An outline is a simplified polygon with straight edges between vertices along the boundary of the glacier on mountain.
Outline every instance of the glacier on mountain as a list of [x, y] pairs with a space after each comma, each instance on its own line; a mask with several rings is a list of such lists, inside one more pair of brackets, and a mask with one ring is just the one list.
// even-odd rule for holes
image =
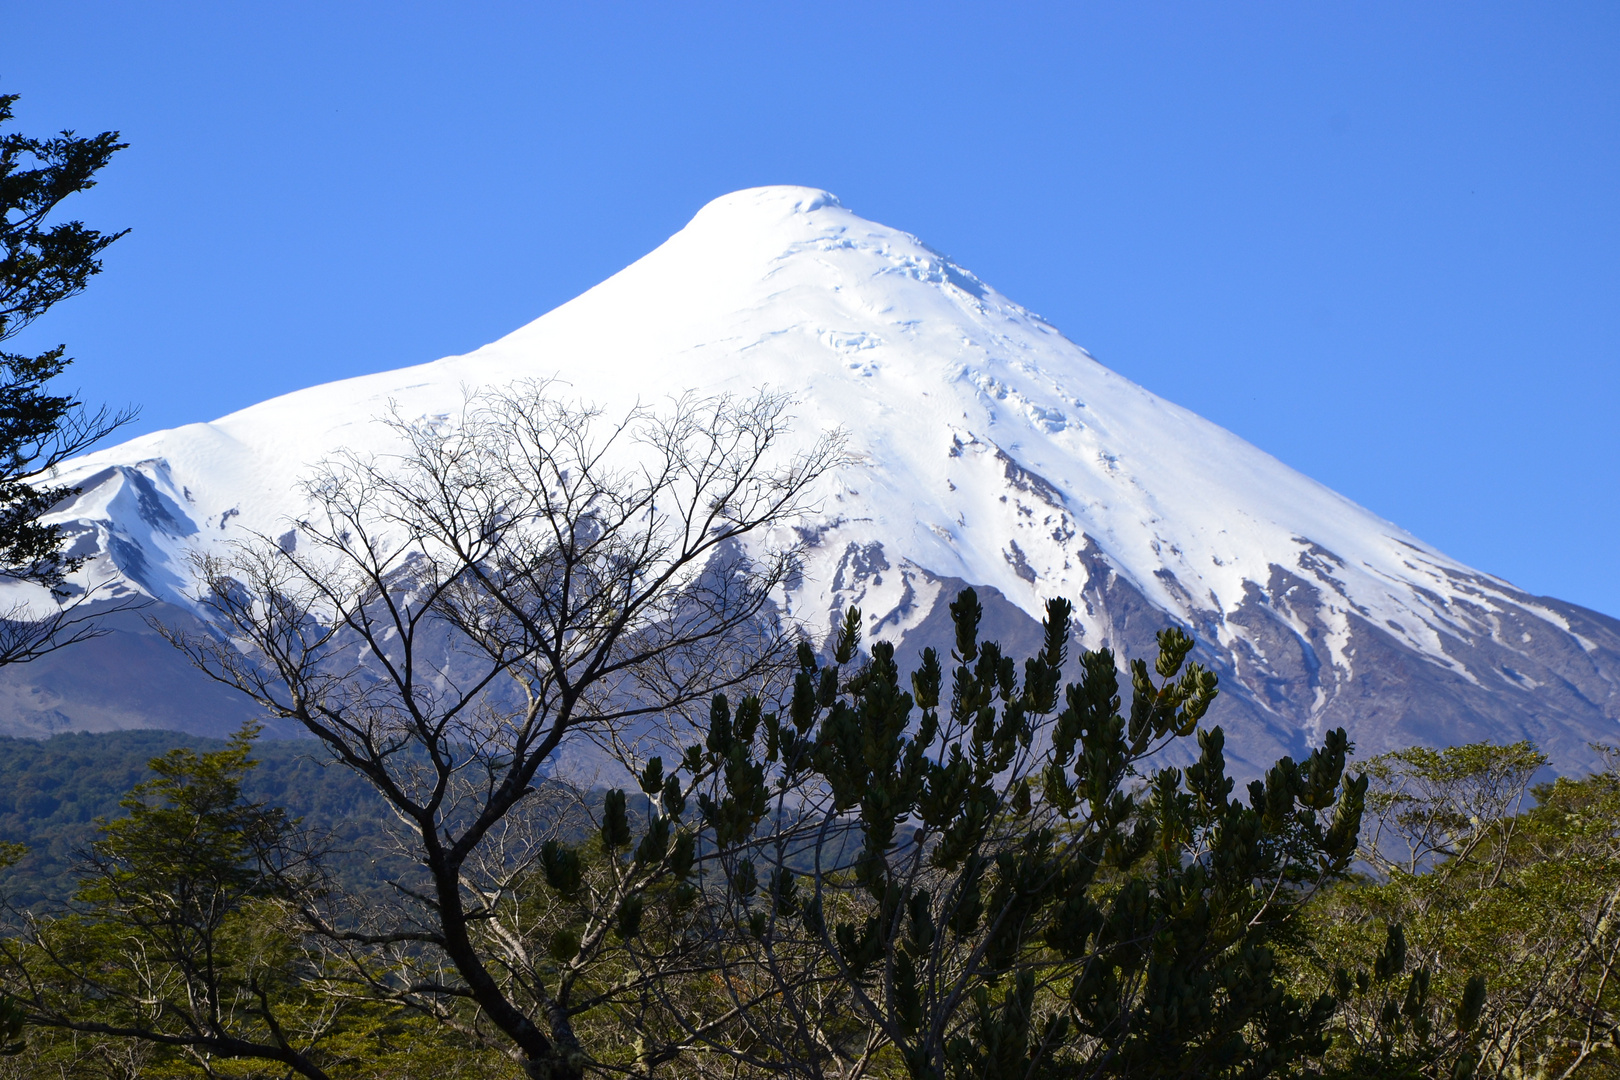
[[[713, 201], [662, 246], [581, 296], [474, 353], [300, 390], [215, 420], [146, 435], [75, 460], [59, 479], [85, 490], [52, 514], [90, 561], [80, 584], [106, 595], [142, 594], [175, 611], [192, 611], [190, 558], [251, 532], [279, 536], [302, 511], [296, 478], [312, 463], [340, 449], [384, 452], [390, 433], [372, 420], [391, 409], [406, 417], [453, 417], [470, 388], [555, 376], [567, 393], [617, 411], [683, 394], [781, 389], [794, 396], [797, 438], [845, 428], [856, 459], [824, 483], [819, 519], [805, 522], [806, 570], [783, 601], [786, 612], [819, 635], [848, 603], [861, 606], [871, 632], [914, 645], [940, 635], [942, 601], [964, 583], [993, 591], [1007, 635], [1027, 634], [1049, 595], [1076, 600], [1078, 644], [1146, 652], [1154, 629], [1172, 620], [1194, 630], [1225, 691], [1211, 718], [1227, 725], [1237, 756], [1256, 763], [1299, 750], [1326, 726], [1346, 724], [1364, 753], [1408, 743], [1534, 738], [1569, 767], [1588, 760], [1587, 742], [1610, 741], [1620, 710], [1620, 622], [1560, 601], [1534, 597], [1470, 568], [1213, 424], [1112, 372], [1050, 325], [912, 236], [860, 218], [823, 190], [775, 186], [737, 192]], [[20, 667], [0, 699], [22, 700]]]

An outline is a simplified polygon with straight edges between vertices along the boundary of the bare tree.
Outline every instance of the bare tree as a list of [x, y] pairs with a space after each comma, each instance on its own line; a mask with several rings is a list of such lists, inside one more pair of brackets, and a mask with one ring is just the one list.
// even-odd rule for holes
[[[644, 841], [600, 895], [593, 921], [537, 950], [524, 935], [524, 883], [539, 874], [569, 884], [544, 804], [545, 774], [566, 747], [595, 745], [633, 765], [647, 738], [719, 692], [757, 689], [787, 663], [787, 636], [770, 609], [771, 595], [795, 568], [795, 549], [764, 542], [804, 511], [813, 483], [842, 459], [842, 436], [832, 433], [797, 454], [784, 450], [789, 402], [782, 396], [683, 398], [664, 411], [639, 408], [618, 421], [560, 399], [549, 382], [472, 395], [455, 422], [390, 418], [400, 451], [383, 457], [340, 456], [322, 465], [306, 488], [314, 511], [279, 543], [260, 536], [227, 559], [203, 559], [204, 600], [227, 639], [169, 633], [202, 669], [277, 715], [300, 721], [342, 764], [366, 778], [396, 815], [422, 880], [397, 883], [399, 904], [354, 918], [311, 900], [304, 915], [353, 962], [354, 985], [498, 1034], [531, 1077], [579, 1077], [593, 1057], [576, 1030], [576, 1017], [636, 992], [635, 984], [580, 986], [589, 945], [625, 928], [653, 882], [689, 874], [693, 841], [672, 836], [665, 789], [654, 785]], [[624, 850], [630, 842], [624, 798], [593, 808], [604, 849]], [[645, 783], [659, 770], [643, 762]]]

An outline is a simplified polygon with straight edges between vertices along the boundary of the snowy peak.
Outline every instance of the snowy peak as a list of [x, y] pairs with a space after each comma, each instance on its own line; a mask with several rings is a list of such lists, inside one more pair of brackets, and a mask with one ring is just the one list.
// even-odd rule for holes
[[[296, 391], [216, 420], [145, 436], [83, 458], [65, 478], [87, 490], [56, 517], [102, 555], [89, 572], [182, 607], [188, 602], [188, 558], [248, 529], [275, 536], [301, 511], [295, 480], [307, 466], [341, 448], [367, 451], [386, 445], [377, 415], [453, 416], [468, 388], [557, 376], [568, 392], [616, 411], [691, 391], [747, 393], [768, 386], [794, 395], [799, 439], [838, 427], [850, 432], [856, 463], [827, 479], [804, 578], [785, 603], [817, 633], [848, 603], [861, 605], [874, 631], [920, 641], [933, 631], [946, 590], [966, 583], [995, 589], [1012, 620], [1038, 617], [1049, 595], [1076, 599], [1081, 643], [1141, 649], [1166, 620], [1193, 626], [1222, 672], [1232, 719], [1255, 744], [1293, 749], [1327, 723], [1384, 724], [1383, 742], [1439, 741], [1412, 710], [1437, 695], [1473, 695], [1452, 726], [1464, 732], [1467, 716], [1516, 717], [1522, 734], [1549, 715], [1586, 725], [1566, 743], [1605, 733], [1620, 710], [1620, 625], [1555, 601], [1539, 601], [1452, 559], [1210, 422], [1112, 372], [1048, 324], [913, 236], [858, 217], [825, 190], [766, 186], [716, 198], [662, 246], [577, 298], [472, 354]], [[1404, 665], [1404, 682], [1388, 683], [1372, 663]], [[1508, 691], [1515, 704], [1505, 713], [1487, 698]]]

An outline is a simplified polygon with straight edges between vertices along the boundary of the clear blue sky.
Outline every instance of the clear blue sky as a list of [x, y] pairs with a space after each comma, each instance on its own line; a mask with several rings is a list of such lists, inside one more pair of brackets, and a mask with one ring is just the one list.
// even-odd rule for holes
[[913, 232], [1054, 323], [1116, 370], [1201, 413], [1467, 562], [1539, 591], [1620, 615], [1620, 3], [930, 4], [162, 4], [8, 1], [0, 21], [0, 88], [20, 94], [18, 131], [121, 129], [131, 146], [72, 209], [98, 228], [132, 227], [88, 293], [42, 319], [21, 345], [71, 344], [74, 382], [90, 400], [140, 405], [140, 431], [203, 420], [304, 385], [469, 351], [565, 301], [659, 244], [708, 199], [743, 186], [788, 182], [829, 188], [857, 213]]

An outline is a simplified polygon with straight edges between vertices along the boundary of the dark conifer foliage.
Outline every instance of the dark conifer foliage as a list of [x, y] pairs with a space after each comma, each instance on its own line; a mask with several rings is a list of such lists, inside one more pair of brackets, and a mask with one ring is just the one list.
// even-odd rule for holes
[[[1063, 685], [1072, 607], [1062, 598], [1049, 601], [1041, 651], [1021, 662], [978, 634], [983, 609], [971, 588], [951, 604], [957, 642], [948, 663], [930, 648], [906, 680], [887, 641], [859, 660], [860, 613], [849, 610], [827, 665], [803, 646], [787, 710], [722, 730], [711, 718], [710, 754], [725, 756], [723, 797], [697, 799], [730, 880], [716, 921], [737, 927], [724, 967], [731, 983], [770, 988], [736, 1023], [686, 1020], [688, 1038], [713, 1038], [712, 1050], [764, 1072], [813, 1078], [862, 1075], [873, 1061], [892, 1060], [912, 1080], [1054, 1080], [1058, 1077], [1258, 1077], [1282, 1075], [1328, 1049], [1327, 1026], [1338, 1004], [1329, 993], [1297, 998], [1281, 976], [1275, 957], [1303, 903], [1350, 871], [1368, 780], [1345, 775], [1348, 738], [1336, 729], [1302, 762], [1283, 757], [1239, 799], [1226, 769], [1222, 728], [1198, 729], [1217, 692], [1215, 674], [1188, 660], [1195, 642], [1174, 627], [1159, 633], [1157, 658], [1128, 660], [1129, 705], [1121, 694], [1119, 661], [1108, 648], [1081, 655], [1078, 681]], [[794, 828], [753, 835], [771, 788], [796, 793]], [[1158, 749], [1196, 734], [1202, 756], [1186, 769], [1153, 766]], [[670, 1015], [692, 1017], [689, 1004], [668, 1000]]]
[[[50, 221], [63, 199], [94, 186], [96, 174], [123, 146], [116, 131], [83, 138], [70, 131], [40, 139], [13, 132], [0, 133], [0, 343], [10, 339], [58, 302], [79, 293], [101, 269], [101, 253], [128, 230], [106, 234], [76, 221]], [[35, 355], [0, 351], [0, 576], [38, 583], [61, 593], [65, 578], [80, 562], [64, 554], [58, 528], [38, 522], [41, 515], [74, 489], [37, 483], [52, 467], [92, 444], [133, 417], [129, 412], [88, 411], [74, 395], [56, 392], [49, 384], [72, 363], [64, 344]], [[0, 646], [0, 663], [26, 659], [83, 635], [26, 635], [15, 645], [8, 634]], [[0, 127], [11, 121], [17, 95], [0, 94]]]

